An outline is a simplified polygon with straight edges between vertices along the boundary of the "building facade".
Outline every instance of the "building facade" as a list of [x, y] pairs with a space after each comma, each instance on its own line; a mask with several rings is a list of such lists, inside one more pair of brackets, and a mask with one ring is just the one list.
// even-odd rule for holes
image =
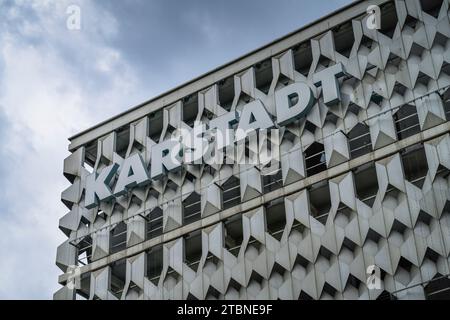
[[[64, 174], [71, 185], [60, 196], [69, 210], [58, 223], [68, 239], [57, 248], [56, 263], [64, 273], [58, 278], [62, 287], [54, 295], [55, 299], [297, 299], [450, 299], [450, 0], [375, 0], [356, 2], [270, 44], [70, 138], [70, 156], [64, 160]], [[172, 165], [165, 157], [169, 140], [177, 129], [193, 130], [198, 122], [210, 129], [227, 116], [226, 128], [278, 129], [278, 135], [270, 136], [280, 153], [278, 165], [271, 174], [265, 174], [262, 165], [240, 161], [261, 155], [260, 149], [244, 144], [243, 151], [225, 157], [235, 162]]]

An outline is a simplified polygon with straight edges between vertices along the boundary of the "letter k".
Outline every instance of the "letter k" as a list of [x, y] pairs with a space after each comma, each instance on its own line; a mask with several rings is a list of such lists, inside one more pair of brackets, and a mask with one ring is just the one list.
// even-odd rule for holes
[[117, 171], [120, 166], [116, 163], [115, 163], [105, 168], [98, 174], [95, 172], [87, 176], [86, 185], [85, 202], [85, 206], [87, 209], [91, 209], [98, 205], [100, 200], [101, 201], [107, 200], [113, 197], [112, 191], [110, 187], [111, 182]]

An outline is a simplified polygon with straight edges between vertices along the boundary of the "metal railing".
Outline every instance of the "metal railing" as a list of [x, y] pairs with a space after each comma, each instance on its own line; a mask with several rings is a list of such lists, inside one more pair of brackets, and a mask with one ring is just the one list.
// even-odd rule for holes
[[[351, 156], [352, 159], [372, 151], [372, 145], [370, 132], [369, 131], [367, 132], [362, 134], [356, 137], [354, 137], [348, 140], [349, 145], [349, 149]], [[367, 137], [369, 138], [367, 143], [360, 145], [359, 144], [356, 148], [352, 148], [352, 144], [356, 141], [360, 140]], [[367, 149], [368, 151], [361, 154], [357, 152], [364, 149]]]
[[[382, 297], [382, 299], [391, 300], [396, 300], [398, 294], [420, 286], [422, 287], [424, 291], [426, 286], [435, 282], [438, 281], [447, 279], [450, 280], [450, 273], [445, 275], [439, 276], [430, 280], [424, 281], [421, 282], [411, 286], [387, 293], [386, 297]], [[424, 293], [426, 299], [429, 297], [443, 292], [450, 291], [450, 286], [447, 287], [430, 293]]]

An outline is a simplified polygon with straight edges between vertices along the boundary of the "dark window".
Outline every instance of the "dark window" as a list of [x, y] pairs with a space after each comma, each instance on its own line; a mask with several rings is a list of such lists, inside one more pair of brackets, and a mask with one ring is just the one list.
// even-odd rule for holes
[[189, 267], [195, 271], [197, 271], [198, 266], [201, 258], [202, 252], [202, 248], [201, 231], [197, 231], [184, 237], [184, 261]]
[[393, 35], [398, 21], [398, 18], [396, 12], [395, 3], [393, 2], [389, 2], [381, 6], [381, 28], [379, 31], [384, 34], [390, 38], [392, 38]]
[[441, 7], [443, 3], [443, 0], [420, 0], [421, 4], [421, 9], [425, 12], [431, 15], [435, 18], [438, 18]]
[[428, 171], [428, 166], [425, 151], [423, 146], [419, 144], [420, 145], [415, 145], [403, 151], [401, 155], [405, 177], [408, 181], [420, 188], [422, 187], [426, 176]]
[[394, 115], [394, 121], [398, 139], [401, 140], [420, 132], [419, 118], [418, 118], [416, 106], [407, 104], [398, 109], [398, 110]]
[[183, 98], [183, 122], [185, 122], [188, 126], [193, 127], [198, 113], [198, 100], [197, 95], [190, 95], [188, 96]]
[[198, 220], [201, 218], [201, 200], [200, 195], [195, 192], [194, 192], [186, 198], [183, 202], [183, 222], [184, 224], [188, 224]]
[[439, 274], [434, 277], [424, 288], [425, 293], [427, 301], [428, 300], [449, 300], [450, 298], [450, 279], [447, 277], [440, 276]]
[[311, 176], [315, 174], [319, 173], [327, 169], [326, 164], [324, 147], [322, 143], [315, 142], [309, 146], [304, 152], [306, 169], [307, 176]]
[[219, 97], [220, 106], [230, 112], [232, 104], [234, 97], [234, 81], [233, 77], [229, 77], [229, 78], [222, 80], [218, 83]]
[[160, 246], [154, 247], [150, 249], [151, 250], [147, 252], [146, 256], [147, 262], [146, 260], [147, 265], [146, 276], [154, 285], [157, 285], [159, 281], [160, 276], [163, 269], [163, 248], [160, 244]]
[[270, 58], [266, 60], [256, 64], [254, 68], [255, 72], [255, 74], [256, 88], [260, 90], [266, 94], [269, 92], [270, 87], [273, 77], [272, 66], [272, 62]]
[[322, 181], [311, 186], [309, 190], [309, 195], [310, 207], [312, 216], [325, 225], [328, 217], [331, 206], [331, 202], [329, 186], [327, 181]]
[[333, 33], [336, 51], [344, 56], [349, 57], [355, 40], [352, 25], [350, 22], [348, 22], [338, 26], [333, 29]]
[[90, 263], [91, 262], [92, 252], [92, 240], [91, 236], [86, 236], [81, 240], [77, 246], [78, 250], [78, 265], [85, 265]]
[[158, 236], [162, 234], [163, 228], [163, 212], [161, 208], [157, 207], [156, 206], [150, 213], [147, 217], [147, 222], [146, 235], [147, 239], [151, 239]]
[[125, 283], [126, 273], [126, 261], [127, 260], [123, 259], [115, 262], [111, 265], [110, 289], [110, 290], [119, 300], [122, 295]]
[[372, 207], [377, 194], [379, 188], [378, 183], [375, 166], [374, 162], [359, 167], [354, 173], [356, 193], [359, 200], [360, 200], [370, 207]]
[[117, 130], [116, 141], [116, 153], [120, 155], [123, 158], [125, 158], [128, 147], [130, 140], [130, 128], [129, 126], [126, 126], [122, 127]]
[[352, 128], [348, 134], [348, 138], [351, 157], [353, 159], [368, 153], [372, 151], [372, 147], [369, 128], [368, 126], [362, 124], [358, 124]]
[[211, 286], [209, 286], [205, 300], [216, 300], [220, 298], [220, 292], [213, 287]]
[[148, 115], [149, 123], [149, 136], [154, 142], [158, 143], [161, 135], [161, 132], [163, 128], [163, 114], [162, 110], [158, 110], [158, 111], [152, 113]]
[[444, 105], [444, 109], [446, 116], [446, 120], [449, 121], [450, 121], [450, 88], [446, 90], [442, 96], [442, 100]]
[[110, 231], [110, 254], [115, 253], [125, 249], [126, 248], [126, 244], [127, 228], [126, 224], [123, 221], [119, 223]]
[[239, 214], [228, 219], [224, 222], [225, 236], [225, 248], [231, 253], [237, 257], [239, 253], [241, 246], [243, 238], [242, 216]]
[[266, 207], [265, 215], [267, 231], [270, 234], [279, 241], [280, 241], [284, 231], [286, 224], [285, 207], [284, 202], [284, 198], [279, 198], [267, 204]]
[[296, 70], [305, 76], [307, 76], [309, 72], [312, 62], [312, 50], [311, 45], [309, 41], [306, 41], [294, 47], [293, 50], [295, 69]]
[[282, 174], [281, 167], [279, 167], [276, 172], [271, 172], [274, 174], [264, 175], [263, 176], [263, 192], [266, 193], [276, 190], [282, 187], [283, 187]]
[[234, 176], [233, 176], [227, 180], [222, 186], [222, 193], [223, 209], [227, 209], [239, 204], [241, 202], [240, 195], [240, 180]]

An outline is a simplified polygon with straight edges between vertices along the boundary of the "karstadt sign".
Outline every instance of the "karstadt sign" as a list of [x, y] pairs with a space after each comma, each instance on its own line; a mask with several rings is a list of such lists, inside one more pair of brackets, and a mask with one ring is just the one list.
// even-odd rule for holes
[[[209, 121], [207, 129], [205, 124], [197, 123], [191, 131], [181, 130], [170, 139], [154, 145], [151, 150], [151, 156], [150, 173], [140, 154], [134, 154], [124, 160], [121, 166], [115, 163], [89, 175], [86, 182], [85, 207], [89, 209], [96, 207], [101, 201], [109, 201], [128, 192], [132, 188], [142, 186], [161, 178], [169, 172], [176, 171], [186, 164], [201, 164], [212, 160], [215, 163], [223, 163], [223, 150], [234, 145], [240, 146], [248, 139], [252, 140], [253, 133], [284, 126], [307, 115], [316, 102], [312, 89], [306, 82], [296, 82], [275, 91], [275, 102], [276, 120], [274, 121], [260, 100], [256, 100], [244, 105], [241, 112], [232, 111]], [[330, 106], [340, 101], [340, 95], [338, 79], [344, 74], [343, 66], [339, 63], [314, 74], [312, 79], [315, 86], [322, 87], [323, 102]], [[272, 157], [266, 157], [269, 162], [273, 160], [276, 148], [271, 148]], [[215, 150], [214, 157], [204, 157], [211, 149]], [[231, 129], [234, 124], [238, 124], [236, 130]]]

